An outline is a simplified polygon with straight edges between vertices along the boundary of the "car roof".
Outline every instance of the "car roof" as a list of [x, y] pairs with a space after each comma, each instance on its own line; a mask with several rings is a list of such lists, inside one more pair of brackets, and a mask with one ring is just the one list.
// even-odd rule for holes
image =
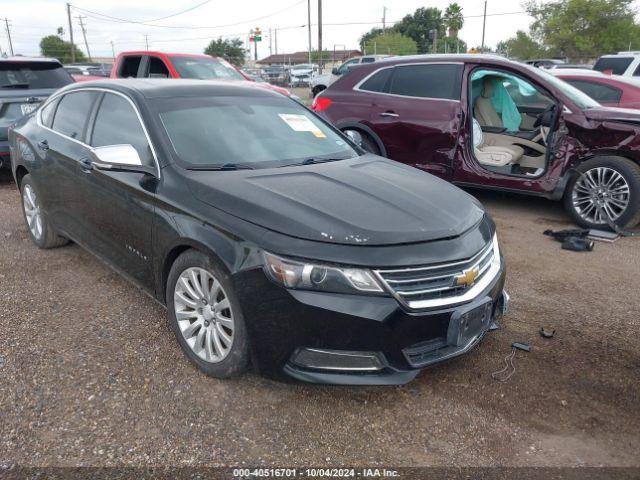
[[0, 62], [47, 62], [61, 64], [58, 60], [54, 58], [42, 57], [34, 57], [18, 56], [14, 56], [4, 57], [0, 56]]
[[473, 62], [475, 63], [485, 61], [495, 63], [503, 63], [507, 65], [523, 65], [522, 63], [516, 62], [499, 55], [481, 54], [422, 54], [418, 55], [394, 56], [383, 58], [374, 63], [379, 68], [381, 64], [409, 63], [426, 62]]
[[634, 87], [640, 88], [640, 79], [636, 78], [619, 75], [608, 75], [598, 71], [589, 70], [567, 69], [563, 71], [551, 71], [549, 72], [561, 78], [586, 79], [593, 78], [603, 80], [607, 83], [612, 84], [623, 84]]
[[111, 90], [133, 96], [137, 94], [146, 98], [188, 97], [211, 96], [272, 96], [281, 97], [279, 93], [260, 87], [256, 82], [244, 81], [228, 81], [181, 79], [135, 79], [109, 79], [71, 84], [64, 88], [65, 93], [79, 89], [96, 88]]
[[128, 51], [120, 52], [118, 56], [133, 55], [161, 55], [179, 57], [187, 57], [210, 58], [218, 58], [218, 57], [210, 55], [194, 53], [176, 53], [160, 51], [150, 50], [137, 50], [133, 51]]
[[587, 76], [600, 77], [611, 77], [610, 75], [606, 75], [599, 71], [589, 69], [571, 68], [557, 68], [548, 70], [549, 73], [560, 76], [563, 75]]

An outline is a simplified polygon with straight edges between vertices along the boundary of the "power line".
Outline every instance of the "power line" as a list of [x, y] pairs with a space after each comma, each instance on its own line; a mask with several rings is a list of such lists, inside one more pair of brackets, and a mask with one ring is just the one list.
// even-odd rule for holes
[[206, 0], [202, 2], [191, 7], [176, 13], [162, 17], [150, 20], [147, 20], [147, 22], [153, 22], [170, 18], [181, 15], [188, 12], [196, 9], [208, 3], [213, 0]]
[[98, 20], [115, 22], [120, 23], [130, 23], [159, 28], [188, 29], [207, 29], [222, 28], [241, 25], [255, 22], [278, 14], [293, 8], [307, 0], [298, 0], [297, 2], [282, 9], [268, 14], [248, 20], [223, 25], [207, 26], [165, 25], [159, 25], [143, 22], [125, 19], [104, 14], [72, 5], [74, 9], [81, 11], [89, 16], [95, 15], [105, 18], [92, 17]]

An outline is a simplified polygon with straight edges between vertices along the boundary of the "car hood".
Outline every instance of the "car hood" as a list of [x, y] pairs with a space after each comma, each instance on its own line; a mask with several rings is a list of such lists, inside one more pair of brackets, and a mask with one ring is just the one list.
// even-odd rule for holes
[[332, 76], [331, 72], [326, 74], [318, 75], [312, 78], [312, 81], [311, 81], [313, 85], [328, 85], [331, 81]]
[[455, 186], [422, 171], [372, 155], [367, 155], [359, 158], [313, 165], [256, 170], [224, 171], [186, 171], [193, 193], [200, 201], [247, 221], [283, 234], [308, 240], [339, 244], [384, 245], [421, 242], [459, 236], [481, 221], [484, 211], [478, 201]]
[[598, 121], [618, 121], [636, 123], [640, 124], [640, 113], [638, 110], [626, 108], [620, 108], [599, 106], [584, 110], [584, 114], [588, 119]]

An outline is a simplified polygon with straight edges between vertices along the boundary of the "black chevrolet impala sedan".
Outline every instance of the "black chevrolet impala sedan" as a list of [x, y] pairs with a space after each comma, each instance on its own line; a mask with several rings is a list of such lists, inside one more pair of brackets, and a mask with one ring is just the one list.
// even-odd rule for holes
[[213, 377], [230, 377], [244, 372], [250, 365], [265, 375], [321, 383], [350, 384], [397, 384], [411, 381], [423, 367], [470, 351], [505, 312], [509, 298], [503, 290], [505, 270], [493, 222], [476, 200], [456, 187], [416, 169], [364, 152], [360, 147], [303, 106], [276, 93], [248, 85], [182, 80], [116, 80], [70, 85], [50, 97], [37, 111], [21, 120], [10, 131], [12, 169], [21, 195], [25, 220], [32, 239], [39, 248], [58, 247], [71, 240], [89, 250], [167, 307], [169, 321], [186, 356], [200, 369]]

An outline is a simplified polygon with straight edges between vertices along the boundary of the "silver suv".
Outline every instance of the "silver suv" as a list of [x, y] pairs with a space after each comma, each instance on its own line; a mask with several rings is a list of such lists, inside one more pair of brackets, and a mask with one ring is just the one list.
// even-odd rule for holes
[[322, 91], [327, 88], [341, 76], [345, 74], [350, 68], [359, 64], [373, 63], [382, 59], [390, 57], [390, 55], [365, 55], [367, 56], [355, 57], [346, 61], [339, 67], [331, 69], [333, 70], [329, 73], [317, 76], [311, 79], [310, 85], [311, 89], [311, 95], [313, 98]]

